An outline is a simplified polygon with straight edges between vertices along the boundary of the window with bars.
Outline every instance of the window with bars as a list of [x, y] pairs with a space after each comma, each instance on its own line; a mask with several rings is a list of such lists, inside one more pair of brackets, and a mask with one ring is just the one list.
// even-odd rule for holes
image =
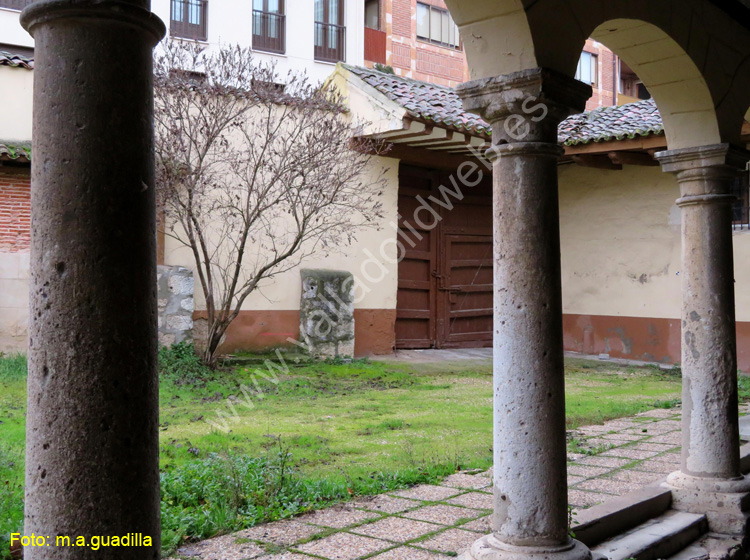
[[253, 49], [283, 54], [285, 51], [285, 23], [284, 4], [283, 0], [253, 0]]
[[734, 180], [732, 187], [731, 192], [736, 198], [733, 203], [732, 210], [733, 228], [735, 231], [750, 230], [750, 173], [744, 172]]
[[202, 41], [207, 40], [207, 0], [171, 0], [170, 34], [173, 36]]
[[16, 10], [21, 10], [32, 3], [35, 0], [0, 0], [0, 8], [6, 8]]
[[315, 59], [328, 62], [345, 61], [345, 33], [346, 29], [344, 23], [344, 0], [315, 0], [314, 10], [315, 14], [315, 29], [314, 33]]
[[430, 5], [417, 2], [417, 38], [424, 40], [440, 45], [456, 49], [460, 49], [460, 38], [458, 28], [448, 11]]

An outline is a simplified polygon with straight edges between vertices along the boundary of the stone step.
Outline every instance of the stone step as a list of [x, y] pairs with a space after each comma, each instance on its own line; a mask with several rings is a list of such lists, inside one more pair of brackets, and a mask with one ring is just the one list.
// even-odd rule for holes
[[656, 560], [669, 557], [678, 553], [689, 546], [708, 530], [706, 515], [694, 514], [670, 510], [660, 516], [647, 521], [629, 531], [605, 541], [591, 550], [599, 556], [604, 556], [612, 560], [624, 560], [632, 558], [639, 560]]
[[707, 560], [709, 557], [709, 551], [699, 544], [693, 544], [667, 559], [669, 560]]
[[658, 482], [618, 497], [612, 498], [603, 503], [579, 512], [574, 519], [574, 524], [572, 528], [575, 533], [575, 538], [592, 548], [600, 543], [626, 532], [668, 511], [672, 502], [672, 494], [670, 490], [662, 487]]

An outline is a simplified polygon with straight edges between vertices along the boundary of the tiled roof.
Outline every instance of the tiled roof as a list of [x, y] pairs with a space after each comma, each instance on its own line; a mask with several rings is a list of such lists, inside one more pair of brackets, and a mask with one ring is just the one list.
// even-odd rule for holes
[[[464, 111], [461, 101], [453, 89], [360, 67], [345, 66], [348, 70], [393, 101], [402, 106], [411, 116], [426, 121], [431, 121], [438, 125], [474, 134], [485, 135], [492, 134], [489, 125], [476, 115]], [[595, 142], [630, 139], [640, 136], [660, 135], [664, 131], [661, 117], [652, 99], [615, 107], [604, 107], [567, 118], [559, 127], [559, 142], [570, 146]]]
[[588, 143], [630, 139], [660, 134], [664, 132], [662, 119], [654, 101], [651, 99], [643, 101], [612, 107], [602, 107], [592, 111], [570, 117], [561, 123], [558, 131], [560, 142], [570, 146]]
[[30, 144], [24, 143], [6, 143], [0, 142], [0, 161], [13, 161], [19, 163], [29, 163], [31, 159], [31, 148]]
[[34, 66], [34, 59], [18, 54], [12, 54], [6, 51], [0, 51], [0, 65], [15, 67], [19, 67], [32, 70]]
[[474, 134], [487, 135], [491, 134], [489, 125], [476, 115], [464, 111], [461, 100], [453, 89], [442, 86], [396, 76], [378, 71], [359, 67], [346, 66], [347, 69], [383, 94], [403, 107], [414, 117], [443, 126]]

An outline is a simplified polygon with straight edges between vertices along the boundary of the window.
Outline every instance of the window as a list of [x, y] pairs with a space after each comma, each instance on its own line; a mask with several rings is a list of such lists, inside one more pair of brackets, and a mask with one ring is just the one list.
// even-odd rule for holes
[[0, 0], [0, 8], [5, 8], [17, 10], [21, 10], [32, 3], [35, 0]]
[[380, 0], [365, 0], [365, 26], [371, 29], [380, 30]]
[[314, 10], [315, 14], [315, 32], [314, 39], [316, 60], [331, 62], [345, 61], [345, 37], [344, 14], [344, 0], [315, 0]]
[[170, 27], [171, 35], [189, 39], [205, 41], [207, 37], [207, 0], [171, 0], [171, 22]]
[[460, 38], [458, 28], [448, 11], [425, 4], [417, 2], [417, 38], [425, 40], [440, 45], [458, 49], [460, 46]]
[[253, 48], [257, 50], [279, 53], [285, 53], [285, 25], [284, 4], [283, 0], [253, 0]]
[[732, 186], [731, 193], [737, 197], [733, 203], [732, 208], [733, 229], [737, 231], [750, 229], [750, 174], [745, 172], [736, 178]]
[[594, 54], [584, 51], [581, 55], [576, 72], [575, 78], [587, 84], [596, 85], [598, 81], [598, 56]]

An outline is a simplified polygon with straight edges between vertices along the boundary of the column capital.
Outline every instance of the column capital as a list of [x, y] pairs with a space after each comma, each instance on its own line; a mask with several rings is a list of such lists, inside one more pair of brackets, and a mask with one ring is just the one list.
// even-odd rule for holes
[[475, 80], [458, 86], [457, 90], [466, 110], [479, 115], [493, 127], [493, 144], [523, 142], [557, 142], [557, 127], [562, 120], [572, 114], [583, 112], [586, 102], [592, 95], [592, 87], [564, 74], [544, 68], [534, 68], [496, 77]]
[[676, 201], [679, 207], [710, 204], [731, 204], [735, 198], [729, 191], [731, 182], [750, 160], [750, 152], [728, 144], [717, 144], [690, 148], [658, 152], [654, 156], [661, 164], [663, 171], [674, 174], [681, 187], [682, 197]]
[[670, 173], [678, 173], [702, 169], [721, 168], [738, 171], [745, 168], [745, 166], [750, 159], [750, 152], [741, 148], [725, 144], [703, 146], [657, 152], [654, 157], [661, 163], [663, 171]]

